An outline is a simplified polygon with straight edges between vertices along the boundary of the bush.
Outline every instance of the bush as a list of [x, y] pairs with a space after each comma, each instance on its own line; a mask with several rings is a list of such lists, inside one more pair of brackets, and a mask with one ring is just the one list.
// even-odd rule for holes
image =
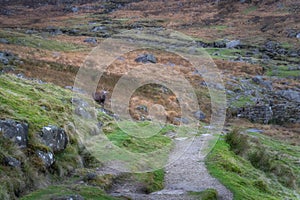
[[267, 152], [267, 150], [261, 146], [259, 146], [254, 150], [252, 150], [252, 151], [248, 153], [248, 159], [255, 168], [260, 169], [264, 171], [268, 171], [270, 169], [271, 163], [271, 156], [269, 152]]
[[234, 151], [236, 154], [243, 155], [249, 147], [248, 140], [247, 142], [248, 137], [247, 135], [241, 134], [239, 129], [234, 129], [226, 135], [225, 140], [230, 146], [230, 150]]

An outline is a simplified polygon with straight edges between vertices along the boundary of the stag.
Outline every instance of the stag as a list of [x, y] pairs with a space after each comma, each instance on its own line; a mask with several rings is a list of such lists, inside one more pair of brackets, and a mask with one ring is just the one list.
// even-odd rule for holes
[[101, 92], [97, 92], [93, 93], [93, 97], [96, 102], [103, 106], [105, 102], [106, 98], [106, 97], [108, 93], [106, 90], [102, 90]]

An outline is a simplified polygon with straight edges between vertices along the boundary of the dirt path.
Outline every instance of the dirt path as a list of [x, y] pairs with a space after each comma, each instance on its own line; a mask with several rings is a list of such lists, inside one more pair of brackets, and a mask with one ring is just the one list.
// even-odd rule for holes
[[[163, 190], [149, 194], [143, 194], [140, 190], [139, 186], [127, 180], [119, 183], [115, 183], [110, 193], [114, 196], [122, 196], [129, 197], [135, 200], [192, 200], [197, 197], [188, 195], [188, 192], [192, 191], [197, 192], [212, 188], [218, 190], [219, 200], [229, 200], [233, 199], [233, 194], [216, 179], [209, 174], [206, 168], [204, 161], [205, 156], [200, 153], [201, 147], [206, 146], [213, 136], [206, 134], [196, 137], [194, 141], [182, 156], [170, 165], [165, 168], [166, 173], [165, 178], [165, 187]], [[190, 143], [189, 139], [185, 138], [175, 138], [176, 147], [170, 155], [170, 159], [174, 160], [178, 154], [178, 149], [182, 149], [182, 146]]]

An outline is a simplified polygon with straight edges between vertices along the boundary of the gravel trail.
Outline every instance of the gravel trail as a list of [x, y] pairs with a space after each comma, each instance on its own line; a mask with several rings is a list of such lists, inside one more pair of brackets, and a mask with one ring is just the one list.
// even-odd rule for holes
[[[216, 179], [209, 174], [204, 163], [205, 156], [202, 151], [213, 137], [212, 135], [204, 134], [203, 135], [195, 137], [193, 142], [181, 156], [168, 166], [165, 169], [166, 172], [165, 177], [165, 187], [163, 190], [149, 194], [143, 194], [138, 185], [128, 180], [114, 184], [110, 194], [114, 196], [119, 196], [128, 197], [135, 200], [193, 200], [197, 198], [187, 194], [191, 191], [197, 192], [212, 188], [218, 190], [218, 199], [223, 200], [229, 200], [233, 199], [232, 193]], [[189, 144], [190, 140], [186, 138], [175, 138], [175, 142], [176, 144], [174, 149], [170, 155], [170, 159], [173, 160], [179, 156], [177, 149], [182, 149], [185, 145]]]

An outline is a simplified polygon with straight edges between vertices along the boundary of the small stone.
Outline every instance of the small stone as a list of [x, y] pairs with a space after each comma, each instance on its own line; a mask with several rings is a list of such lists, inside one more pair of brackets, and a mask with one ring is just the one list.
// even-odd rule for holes
[[200, 110], [198, 110], [198, 111], [194, 113], [194, 117], [199, 120], [204, 120], [206, 117], [205, 113], [204, 113]]
[[17, 168], [21, 167], [21, 162], [18, 160], [12, 157], [5, 157], [3, 160], [5, 165], [6, 165]]

